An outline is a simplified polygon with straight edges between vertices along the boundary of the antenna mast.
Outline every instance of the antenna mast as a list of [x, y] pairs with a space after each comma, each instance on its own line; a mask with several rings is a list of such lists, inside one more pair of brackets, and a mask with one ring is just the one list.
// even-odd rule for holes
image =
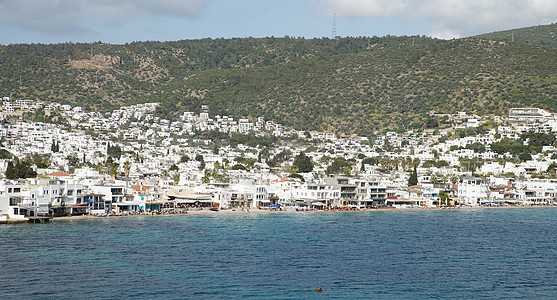
[[332, 39], [336, 39], [337, 34], [336, 33], [336, 13], [334, 13], [333, 24], [332, 35]]

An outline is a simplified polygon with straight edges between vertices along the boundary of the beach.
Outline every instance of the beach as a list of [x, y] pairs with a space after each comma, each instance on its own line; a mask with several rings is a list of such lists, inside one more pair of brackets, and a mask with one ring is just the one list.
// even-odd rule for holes
[[234, 209], [236, 210], [228, 209], [215, 211], [206, 209], [184, 211], [180, 213], [155, 213], [141, 214], [119, 215], [101, 216], [87, 215], [77, 216], [55, 217], [50, 220], [53, 221], [86, 220], [94, 220], [120, 218], [150, 217], [171, 216], [204, 215], [264, 215], [285, 214], [308, 213], [351, 213], [384, 212], [423, 211], [435, 211], [458, 210], [486, 210], [526, 209], [538, 209], [557, 208], [555, 205], [532, 205], [528, 206], [470, 206], [448, 207], [414, 208], [389, 208], [370, 209], [348, 210], [302, 210], [298, 211], [292, 210], [276, 210], [256, 209], [244, 210]]

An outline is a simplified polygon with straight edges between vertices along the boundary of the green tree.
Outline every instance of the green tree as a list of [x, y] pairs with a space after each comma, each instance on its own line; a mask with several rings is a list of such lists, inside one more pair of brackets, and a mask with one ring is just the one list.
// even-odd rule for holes
[[125, 161], [123, 164], [124, 174], [126, 178], [126, 187], [128, 186], [129, 176], [131, 168], [131, 165], [129, 161]]
[[7, 178], [13, 180], [23, 178], [33, 178], [37, 176], [37, 174], [31, 167], [31, 163], [25, 160], [20, 160], [15, 157], [15, 163], [11, 162], [13, 161], [8, 162], [7, 168], [5, 174]]
[[13, 156], [10, 152], [5, 149], [0, 149], [0, 159], [11, 159]]
[[439, 194], [439, 201], [441, 206], [449, 206], [449, 198], [448, 194], [447, 194], [443, 191], [442, 190]]
[[287, 177], [292, 178], [296, 178], [301, 180], [301, 182], [305, 182], [305, 178], [301, 175], [296, 173], [293, 173], [291, 174]]
[[51, 146], [51, 152], [55, 153], [59, 152], [59, 142], [55, 141], [54, 140]]
[[522, 153], [521, 153], [518, 158], [522, 161], [527, 161], [532, 160], [531, 154], [526, 152]]
[[68, 155], [66, 158], [68, 161], [69, 166], [75, 167], [80, 163], [80, 159], [74, 154], [70, 154], [72, 155]]
[[190, 160], [189, 156], [184, 154], [184, 155], [181, 156], [180, 161], [181, 163], [185, 163], [189, 161]]
[[115, 158], [119, 159], [121, 156], [122, 152], [120, 147], [115, 145], [116, 146], [111, 146], [109, 142], [107, 145], [107, 155], [112, 157]]
[[237, 164], [233, 166], [232, 166], [231, 170], [247, 170], [246, 167], [241, 164]]
[[9, 161], [7, 165], [7, 168], [5, 174], [7, 179], [9, 179], [13, 180], [18, 179], [18, 174], [14, 164], [12, 161]]
[[204, 160], [204, 156], [201, 154], [197, 154], [195, 158], [195, 160], [199, 162], [200, 163], [199, 166], [199, 170], [204, 170], [206, 165], [205, 161]]
[[304, 173], [310, 172], [312, 171], [314, 166], [312, 161], [311, 158], [306, 155], [302, 152], [297, 156], [296, 157], [293, 163], [293, 167], [299, 172]]
[[408, 186], [414, 186], [418, 184], [417, 168], [418, 167], [414, 166], [414, 169], [410, 176], [408, 180]]
[[210, 170], [206, 169], [204, 173], [204, 175], [201, 179], [202, 183], [206, 184], [210, 183], [211, 174]]
[[172, 180], [173, 180], [175, 185], [177, 185], [179, 183], [180, 179], [180, 174], [178, 173], [176, 173], [172, 175]]
[[341, 157], [337, 157], [335, 158], [334, 158], [332, 163], [327, 168], [326, 173], [328, 174], [332, 174], [349, 173], [352, 167], [352, 163]]

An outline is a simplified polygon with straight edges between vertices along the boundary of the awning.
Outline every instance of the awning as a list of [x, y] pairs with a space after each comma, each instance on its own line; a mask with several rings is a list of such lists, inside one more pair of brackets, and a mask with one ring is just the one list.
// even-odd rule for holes
[[174, 191], [170, 191], [166, 193], [166, 196], [172, 199], [173, 200], [194, 200], [202, 202], [201, 201], [209, 202], [213, 199], [211, 194], [200, 194], [196, 193], [193, 191], [186, 191], [180, 192]]
[[127, 206], [140, 205], [140, 203], [134, 203], [126, 202], [128, 203], [123, 203], [115, 202], [117, 203], [112, 203], [113, 206]]
[[196, 199], [177, 199], [173, 201], [176, 203], [183, 203], [187, 204], [200, 203], [210, 203], [214, 201], [207, 199], [194, 200]]

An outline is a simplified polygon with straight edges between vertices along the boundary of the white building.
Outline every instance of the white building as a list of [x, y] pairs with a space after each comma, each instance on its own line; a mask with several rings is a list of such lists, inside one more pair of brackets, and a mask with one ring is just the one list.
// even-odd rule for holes
[[474, 206], [484, 202], [488, 201], [489, 197], [489, 190], [486, 181], [480, 178], [472, 177], [463, 177], [461, 181], [458, 186], [458, 190], [457, 195], [458, 201], [462, 204]]

